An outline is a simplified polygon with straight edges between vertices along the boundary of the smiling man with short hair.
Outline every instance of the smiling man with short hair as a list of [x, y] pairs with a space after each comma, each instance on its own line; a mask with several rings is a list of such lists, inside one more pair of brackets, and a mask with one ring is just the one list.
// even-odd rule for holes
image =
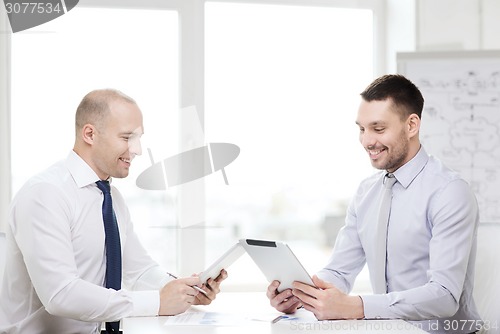
[[[471, 333], [480, 329], [481, 323], [472, 295], [476, 249], [476, 238], [479, 216], [477, 201], [469, 185], [455, 172], [445, 166], [437, 159], [428, 155], [418, 139], [424, 99], [416, 86], [402, 75], [386, 75], [377, 79], [362, 92], [356, 122], [359, 129], [359, 139], [373, 166], [381, 171], [362, 181], [347, 210], [345, 225], [339, 233], [329, 263], [312, 279], [317, 288], [296, 281], [293, 288], [278, 293], [279, 282], [272, 282], [266, 294], [277, 310], [289, 313], [301, 306], [313, 312], [318, 319], [402, 319], [411, 321], [427, 331], [435, 333]], [[359, 296], [349, 295], [356, 277], [367, 262], [375, 294]], [[379, 218], [385, 189], [389, 189], [390, 210], [384, 220]]]

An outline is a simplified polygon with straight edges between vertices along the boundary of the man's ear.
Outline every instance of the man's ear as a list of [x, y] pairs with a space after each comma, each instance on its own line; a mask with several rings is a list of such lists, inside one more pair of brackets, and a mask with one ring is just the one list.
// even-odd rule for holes
[[82, 129], [81, 132], [82, 137], [83, 141], [90, 145], [93, 145], [94, 137], [96, 131], [94, 126], [90, 124], [85, 124]]
[[416, 114], [412, 114], [408, 117], [407, 122], [408, 135], [411, 137], [418, 136], [421, 121], [419, 116]]

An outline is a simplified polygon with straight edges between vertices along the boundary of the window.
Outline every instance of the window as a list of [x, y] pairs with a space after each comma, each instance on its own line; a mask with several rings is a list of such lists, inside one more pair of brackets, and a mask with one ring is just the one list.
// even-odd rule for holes
[[[178, 274], [187, 275], [210, 263], [240, 238], [278, 239], [288, 242], [310, 272], [318, 270], [326, 262], [337, 229], [343, 222], [345, 208], [360, 179], [373, 171], [357, 141], [357, 131], [354, 122], [360, 92], [373, 77], [373, 64], [384, 58], [373, 54], [378, 34], [374, 27], [381, 1], [307, 0], [275, 0], [270, 4], [262, 1], [132, 0], [122, 5], [112, 0], [81, 0], [78, 6], [62, 17], [32, 29], [12, 35], [12, 154], [13, 194], [32, 175], [65, 156], [73, 145], [74, 112], [82, 96], [94, 88], [116, 87], [136, 99], [143, 112], [146, 133], [143, 139], [143, 156], [135, 159], [130, 176], [124, 180], [114, 180], [127, 200], [139, 235], [154, 258], [168, 269], [188, 263]], [[148, 147], [156, 161], [178, 154], [187, 148], [200, 147], [200, 138], [193, 139], [196, 112], [204, 143], [223, 142], [239, 145], [242, 153], [225, 169], [229, 187], [218, 172], [186, 185], [161, 191], [140, 190], [135, 184], [136, 177], [151, 164]], [[228, 283], [237, 286], [264, 283], [258, 269], [243, 270], [249, 262], [247, 257], [236, 263]], [[194, 219], [198, 226], [184, 226], [187, 216]], [[144, 9], [123, 9], [125, 5]], [[112, 8], [102, 8], [113, 3]]]
[[148, 147], [157, 161], [178, 152], [178, 31], [178, 16], [176, 11], [166, 10], [144, 10], [88, 8], [78, 6], [64, 16], [33, 29], [12, 35], [12, 177], [14, 194], [28, 178], [60, 159], [64, 159], [74, 144], [74, 115], [79, 102], [86, 93], [97, 88], [117, 88], [136, 100], [144, 115], [145, 134], [142, 141], [144, 154], [134, 160], [129, 177], [124, 180], [114, 179], [115, 183], [127, 200], [136, 230], [153, 256], [166, 267], [175, 267], [175, 251], [165, 252], [165, 244], [175, 250], [175, 229], [170, 228], [176, 222], [175, 189], [164, 192], [142, 190], [135, 187], [135, 178], [151, 164], [147, 151]]
[[[359, 102], [359, 94], [371, 80], [373, 75], [373, 11], [366, 9], [273, 5], [263, 4], [207, 2], [205, 9], [206, 86], [206, 134], [211, 142], [228, 142], [238, 145], [241, 150], [239, 157], [226, 168], [229, 187], [216, 175], [206, 178], [207, 223], [207, 262], [215, 259], [240, 238], [249, 238], [287, 241], [312, 274], [326, 263], [338, 230], [344, 221], [345, 209], [361, 178], [372, 173], [372, 169], [358, 140], [358, 130], [354, 123]], [[231, 281], [236, 285], [259, 282], [267, 284], [258, 270], [253, 268], [248, 258], [234, 263], [238, 270], [232, 270]]]

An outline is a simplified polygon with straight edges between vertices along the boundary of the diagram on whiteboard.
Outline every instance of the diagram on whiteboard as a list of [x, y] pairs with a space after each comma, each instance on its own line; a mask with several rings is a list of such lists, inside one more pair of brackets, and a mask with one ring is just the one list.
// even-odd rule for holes
[[407, 67], [405, 73], [421, 90], [425, 100], [420, 138], [428, 153], [437, 157], [447, 165], [460, 173], [470, 184], [474, 190], [479, 203], [481, 222], [500, 222], [500, 59], [498, 59], [495, 66], [488, 62], [476, 63], [451, 64], [447, 62], [420, 63]]

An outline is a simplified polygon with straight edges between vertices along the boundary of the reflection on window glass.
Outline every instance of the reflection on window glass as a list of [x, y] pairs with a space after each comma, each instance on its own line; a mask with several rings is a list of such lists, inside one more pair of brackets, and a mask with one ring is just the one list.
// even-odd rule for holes
[[28, 178], [60, 159], [64, 159], [74, 144], [74, 115], [79, 102], [86, 93], [96, 88], [117, 88], [136, 100], [144, 115], [145, 134], [142, 141], [143, 155], [134, 159], [129, 177], [123, 180], [113, 180], [128, 202], [136, 230], [151, 253], [159, 262], [170, 268], [175, 266], [175, 206], [176, 195], [175, 190], [159, 192], [141, 190], [135, 186], [135, 178], [151, 164], [146, 148], [150, 148], [154, 158], [158, 160], [177, 153], [178, 141], [178, 12], [161, 10], [94, 9], [77, 7], [62, 17], [27, 31], [14, 34], [12, 38], [12, 165], [13, 191], [17, 191]]
[[[325, 264], [339, 228], [343, 224], [346, 207], [360, 180], [373, 172], [358, 139], [358, 131], [355, 123], [359, 94], [372, 79], [373, 19], [371, 10], [318, 7], [216, 3], [208, 2], [206, 6], [206, 134], [210, 142], [230, 142], [241, 147], [241, 154], [226, 170], [229, 187], [216, 175], [207, 178], [207, 261], [210, 262], [240, 238], [285, 240], [312, 274]], [[246, 259], [234, 264], [238, 267], [229, 274], [234, 284], [266, 283], [259, 273]]]

